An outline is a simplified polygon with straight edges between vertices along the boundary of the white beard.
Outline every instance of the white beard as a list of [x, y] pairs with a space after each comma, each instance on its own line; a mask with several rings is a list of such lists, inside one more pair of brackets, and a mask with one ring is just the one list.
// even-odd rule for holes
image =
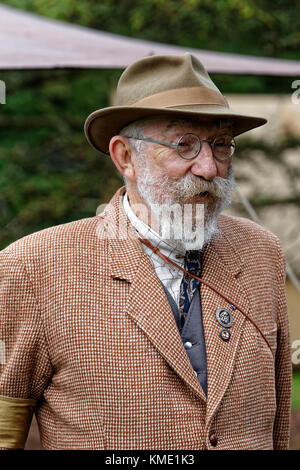
[[[217, 219], [222, 210], [230, 205], [232, 192], [235, 182], [232, 168], [230, 165], [227, 178], [215, 177], [213, 181], [209, 182], [195, 175], [188, 174], [179, 180], [170, 179], [167, 175], [153, 176], [148, 160], [141, 158], [139, 167], [137, 171], [137, 190], [142, 198], [151, 210], [159, 226], [159, 236], [169, 242], [179, 251], [202, 249], [218, 231]], [[206, 190], [212, 195], [207, 203], [189, 204], [190, 208], [182, 202]], [[170, 206], [172, 210], [170, 215]]]

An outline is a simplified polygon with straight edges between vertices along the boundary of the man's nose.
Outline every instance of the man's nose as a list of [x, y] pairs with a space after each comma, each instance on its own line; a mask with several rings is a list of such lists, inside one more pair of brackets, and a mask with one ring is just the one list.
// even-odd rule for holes
[[201, 145], [201, 149], [199, 153], [196, 158], [192, 162], [190, 170], [194, 175], [200, 176], [209, 181], [211, 181], [216, 176], [218, 172], [216, 163], [213, 154], [211, 146], [207, 141], [203, 141]]

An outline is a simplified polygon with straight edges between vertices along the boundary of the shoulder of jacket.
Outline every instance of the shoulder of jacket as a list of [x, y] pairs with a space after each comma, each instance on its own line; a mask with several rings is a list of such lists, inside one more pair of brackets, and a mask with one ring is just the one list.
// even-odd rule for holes
[[282, 250], [279, 238], [269, 230], [253, 221], [243, 217], [237, 217], [235, 216], [222, 214], [219, 218], [219, 227], [222, 232], [234, 245], [239, 246], [247, 245], [251, 248], [255, 249], [259, 249], [259, 247], [267, 246]]
[[21, 260], [39, 256], [46, 252], [57, 251], [63, 251], [67, 249], [74, 249], [78, 246], [83, 246], [87, 245], [97, 237], [97, 226], [102, 224], [103, 220], [98, 216], [87, 218], [74, 221], [68, 223], [50, 227], [33, 233], [23, 237], [12, 243], [0, 252], [1, 255], [12, 255]]

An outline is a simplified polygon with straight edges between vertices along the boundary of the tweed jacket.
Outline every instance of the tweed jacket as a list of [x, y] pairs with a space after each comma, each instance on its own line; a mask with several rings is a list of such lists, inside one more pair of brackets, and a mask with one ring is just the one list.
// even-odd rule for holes
[[[195, 375], [185, 350], [163, 287], [135, 234], [127, 235], [131, 228], [121, 203], [123, 187], [115, 195], [103, 213], [97, 216], [46, 229], [21, 239], [0, 252], [0, 338], [5, 346], [6, 359], [0, 370], [0, 447], [12, 448], [23, 447], [33, 409], [37, 416], [43, 449], [287, 449], [289, 441], [291, 370], [288, 318], [286, 305], [284, 260], [278, 238], [250, 220], [223, 215], [219, 217], [219, 231], [204, 252], [202, 277], [243, 310], [256, 324], [268, 340], [268, 345], [254, 324], [237, 309], [233, 311], [234, 321], [229, 342], [220, 338], [221, 327], [216, 318], [216, 310], [221, 307], [230, 308], [223, 297], [205, 285], [201, 286], [202, 311], [207, 358], [208, 393], [206, 397]], [[15, 440], [11, 431], [16, 422], [16, 415], [25, 409], [26, 418], [17, 422], [23, 426]]]

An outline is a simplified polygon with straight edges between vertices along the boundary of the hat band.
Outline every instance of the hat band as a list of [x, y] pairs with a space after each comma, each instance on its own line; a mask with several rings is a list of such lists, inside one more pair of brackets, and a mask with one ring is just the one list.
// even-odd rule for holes
[[201, 87], [179, 88], [161, 92], [146, 97], [130, 105], [136, 107], [159, 107], [157, 108], [173, 107], [191, 105], [220, 105], [229, 108], [228, 103], [223, 95], [216, 91], [203, 86]]

